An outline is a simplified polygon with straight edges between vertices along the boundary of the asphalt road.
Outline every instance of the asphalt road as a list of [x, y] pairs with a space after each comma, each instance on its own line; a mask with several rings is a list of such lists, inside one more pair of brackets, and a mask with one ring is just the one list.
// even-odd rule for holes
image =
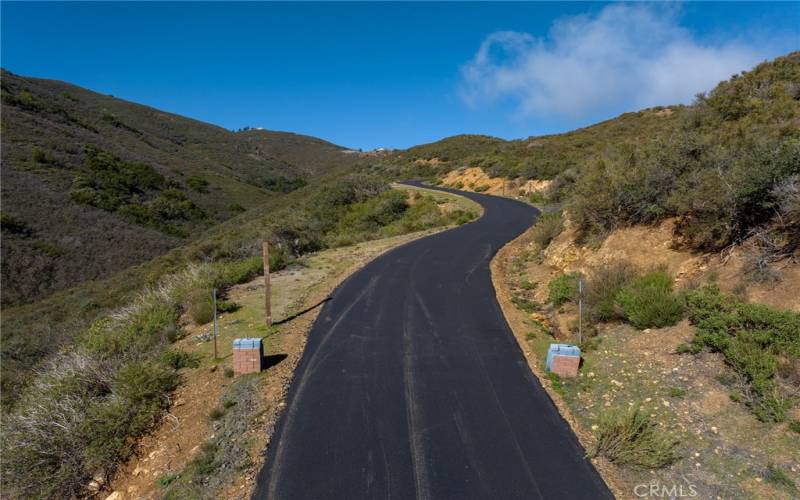
[[575, 438], [528, 367], [496, 300], [488, 266], [496, 250], [528, 228], [538, 212], [525, 204], [501, 198], [466, 193], [485, 208], [485, 215], [478, 221], [401, 246], [380, 257], [346, 280], [326, 303], [312, 329], [288, 396], [287, 407], [277, 427], [252, 498], [287, 499], [538, 499], [596, 499], [613, 498]]

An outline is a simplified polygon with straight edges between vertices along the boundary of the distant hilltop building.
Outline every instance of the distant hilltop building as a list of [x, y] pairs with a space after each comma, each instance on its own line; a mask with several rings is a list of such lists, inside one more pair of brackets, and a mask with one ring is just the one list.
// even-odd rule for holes
[[392, 152], [394, 150], [390, 148], [380, 147], [378, 147], [370, 151], [363, 153], [364, 155], [369, 156], [378, 156], [387, 154]]
[[359, 148], [358, 150], [350, 149], [342, 150], [343, 153], [348, 154], [359, 154], [363, 156], [376, 156], [390, 153], [394, 150], [390, 148], [379, 147], [369, 151], [364, 151]]

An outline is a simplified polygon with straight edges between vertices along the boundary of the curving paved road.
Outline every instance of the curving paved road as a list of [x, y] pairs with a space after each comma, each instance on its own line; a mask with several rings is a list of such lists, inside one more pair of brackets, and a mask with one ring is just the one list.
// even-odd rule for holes
[[404, 245], [382, 256], [346, 280], [325, 305], [313, 327], [288, 397], [288, 408], [280, 420], [264, 466], [258, 476], [254, 498], [285, 499], [538, 499], [598, 499], [613, 498], [528, 366], [499, 308], [490, 278], [489, 263], [496, 251], [531, 225], [537, 210], [515, 201], [478, 194], [460, 193], [482, 204], [486, 212], [481, 220]]

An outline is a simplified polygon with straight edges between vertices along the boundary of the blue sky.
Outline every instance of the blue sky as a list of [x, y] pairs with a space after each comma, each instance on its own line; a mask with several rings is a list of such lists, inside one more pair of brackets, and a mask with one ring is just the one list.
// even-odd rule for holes
[[406, 147], [461, 133], [478, 133], [513, 138], [567, 131], [646, 106], [690, 101], [692, 96], [758, 61], [800, 49], [800, 3], [700, 3], [678, 4], [527, 3], [76, 3], [2, 2], [2, 67], [22, 75], [57, 79], [229, 128], [249, 126], [311, 134], [353, 148]]

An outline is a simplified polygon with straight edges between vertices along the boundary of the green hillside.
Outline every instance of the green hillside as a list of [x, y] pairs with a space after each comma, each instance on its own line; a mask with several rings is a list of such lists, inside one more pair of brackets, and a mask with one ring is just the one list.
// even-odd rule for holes
[[[667, 108], [655, 108], [624, 114], [618, 117], [592, 126], [561, 134], [507, 141], [493, 137], [477, 135], [462, 135], [446, 138], [433, 143], [417, 146], [396, 153], [386, 162], [396, 167], [412, 168], [422, 175], [438, 174], [461, 166], [480, 167], [495, 176], [549, 179], [570, 168], [576, 167], [613, 144], [638, 143], [673, 126], [686, 109], [683, 105]], [[435, 160], [436, 166], [430, 166], [429, 160]]]
[[302, 185], [318, 174], [349, 167], [358, 161], [357, 156], [345, 154], [340, 147], [315, 138], [295, 134], [257, 130], [235, 132], [86, 90], [63, 82], [23, 77], [2, 71], [2, 148], [3, 306], [19, 305], [87, 280], [101, 278], [150, 259], [180, 245], [200, 231]]
[[491, 175], [512, 178], [554, 179], [547, 198], [567, 209], [585, 241], [597, 241], [617, 227], [641, 223], [654, 223], [669, 217], [678, 217], [675, 244], [696, 250], [717, 251], [758, 234], [765, 262], [790, 255], [800, 247], [800, 62], [800, 52], [794, 52], [734, 76], [698, 98], [692, 106], [658, 107], [624, 115], [592, 126], [562, 134], [509, 141], [483, 136], [456, 136], [396, 153], [382, 161], [385, 170], [393, 175], [436, 178], [455, 168], [480, 166]]
[[441, 211], [432, 196], [413, 199], [388, 187], [386, 181], [420, 176], [434, 180], [451, 169], [479, 165], [495, 176], [554, 179], [546, 195], [550, 206], [567, 211], [585, 242], [597, 241], [617, 227], [677, 217], [676, 244], [714, 252], [758, 234], [764, 263], [800, 253], [800, 53], [792, 53], [725, 81], [691, 105], [649, 109], [564, 134], [510, 141], [483, 136], [458, 136], [387, 155], [366, 157], [307, 136], [258, 130], [233, 132], [61, 83], [2, 74], [2, 263], [3, 299], [2, 360], [3, 445], [13, 459], [3, 462], [3, 486], [21, 497], [75, 496], [97, 470], [110, 471], [132, 453], [131, 443], [154, 427], [187, 359], [165, 353], [182, 332], [183, 317], [207, 318], [209, 290], [244, 282], [261, 273], [259, 239], [271, 241], [273, 270], [316, 250], [470, 220], [475, 214]]

